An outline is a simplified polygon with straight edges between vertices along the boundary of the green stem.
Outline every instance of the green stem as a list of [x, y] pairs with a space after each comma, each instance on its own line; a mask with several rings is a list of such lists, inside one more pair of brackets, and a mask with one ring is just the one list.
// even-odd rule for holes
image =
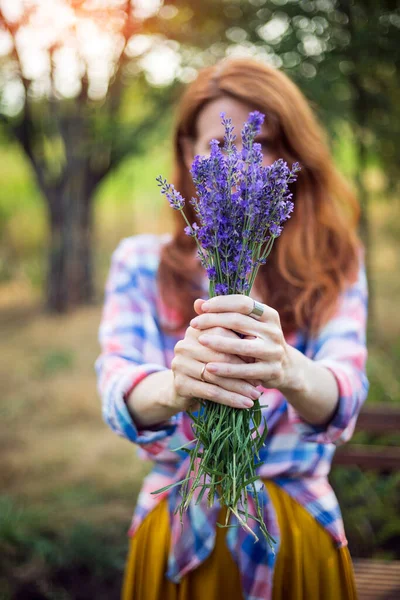
[[[272, 250], [273, 244], [276, 238], [271, 236], [271, 237], [266, 246], [266, 248], [264, 252], [261, 257], [262, 260], [266, 259], [269, 255]], [[259, 269], [261, 265], [257, 265], [252, 274], [250, 279], [249, 286], [249, 294], [253, 285]]]
[[[204, 250], [201, 246], [198, 240], [197, 235], [196, 233], [193, 237], [194, 237], [198, 250], [200, 256], [204, 258], [208, 265], [209, 263], [209, 256], [204, 255]], [[191, 225], [182, 209], [180, 211], [187, 225], [192, 229], [192, 225]], [[208, 257], [208, 262], [207, 260]]]

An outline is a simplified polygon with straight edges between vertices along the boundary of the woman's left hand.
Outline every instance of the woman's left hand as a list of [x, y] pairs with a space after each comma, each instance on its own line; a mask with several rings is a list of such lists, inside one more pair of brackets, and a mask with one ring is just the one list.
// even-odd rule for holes
[[[264, 304], [262, 306], [264, 310], [262, 316], [255, 318], [249, 315], [254, 305], [252, 298], [242, 295], [236, 294], [214, 297], [201, 304], [202, 314], [192, 319], [190, 326], [205, 332], [197, 339], [200, 343], [218, 352], [238, 355], [247, 362], [243, 364], [233, 364], [214, 362], [207, 364], [207, 371], [219, 376], [249, 380], [260, 380], [263, 387], [270, 388], [283, 389], [288, 386], [291, 365], [289, 345], [285, 341], [278, 312], [274, 309]], [[236, 339], [213, 335], [207, 335], [207, 328], [221, 327], [241, 334], [245, 337]]]

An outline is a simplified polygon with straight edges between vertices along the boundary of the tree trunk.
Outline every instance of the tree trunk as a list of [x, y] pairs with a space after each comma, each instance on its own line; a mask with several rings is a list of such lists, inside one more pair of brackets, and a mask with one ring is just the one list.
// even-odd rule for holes
[[51, 232], [47, 286], [47, 308], [53, 312], [62, 313], [79, 305], [91, 303], [94, 295], [91, 248], [92, 194], [88, 189], [87, 180], [87, 168], [83, 164], [67, 170], [71, 173], [57, 193], [47, 197], [50, 215]]

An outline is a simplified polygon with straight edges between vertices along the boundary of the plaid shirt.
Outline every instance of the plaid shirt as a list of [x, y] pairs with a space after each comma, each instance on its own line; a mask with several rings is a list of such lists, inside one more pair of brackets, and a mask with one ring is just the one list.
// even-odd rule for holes
[[[175, 335], [168, 335], [162, 331], [162, 324], [176, 322], [178, 315], [163, 305], [158, 292], [156, 279], [161, 246], [170, 236], [139, 235], [122, 240], [113, 255], [111, 268], [106, 286], [106, 295], [99, 337], [102, 351], [96, 362], [99, 393], [101, 397], [104, 421], [118, 434], [138, 445], [140, 456], [154, 461], [154, 467], [143, 483], [128, 535], [133, 535], [144, 518], [164, 497], [168, 497], [171, 527], [171, 544], [166, 576], [177, 583], [185, 573], [195, 568], [208, 557], [214, 547], [216, 523], [220, 507], [217, 501], [210, 510], [206, 497], [198, 504], [193, 503], [184, 515], [184, 527], [182, 535], [179, 514], [173, 514], [180, 499], [178, 487], [155, 496], [151, 492], [184, 478], [188, 468], [187, 453], [173, 450], [193, 439], [189, 417], [183, 411], [164, 423], [139, 431], [127, 410], [125, 399], [126, 393], [149, 374], [170, 368], [176, 342], [184, 336], [184, 328]], [[368, 383], [365, 372], [366, 348], [367, 287], [364, 266], [360, 265], [359, 279], [342, 294], [335, 314], [314, 338], [301, 331], [287, 337], [287, 342], [309, 357], [333, 372], [340, 392], [338, 408], [331, 422], [325, 428], [306, 423], [277, 389], [265, 390], [260, 402], [269, 406], [263, 409], [270, 430], [261, 456], [262, 464], [257, 471], [261, 479], [271, 479], [306, 509], [331, 535], [338, 547], [347, 544], [338, 502], [327, 478], [336, 446], [350, 439], [360, 409], [367, 395]], [[227, 544], [240, 570], [245, 600], [267, 600], [271, 598], [273, 571], [279, 544], [279, 530], [273, 506], [262, 486], [264, 518], [269, 531], [276, 540], [275, 553], [261, 537], [258, 543], [240, 527], [227, 529]], [[207, 280], [205, 276], [203, 298], [207, 297]]]

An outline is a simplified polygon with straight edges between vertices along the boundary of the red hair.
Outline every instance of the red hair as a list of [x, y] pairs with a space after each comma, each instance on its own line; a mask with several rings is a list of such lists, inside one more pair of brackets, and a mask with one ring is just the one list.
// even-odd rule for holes
[[[221, 97], [229, 96], [266, 115], [265, 121], [272, 136], [272, 146], [277, 155], [287, 161], [290, 167], [295, 160], [301, 164], [301, 170], [293, 189], [295, 210], [275, 244], [267, 262], [259, 271], [256, 282], [258, 292], [265, 303], [273, 307], [279, 312], [283, 329], [286, 334], [300, 327], [314, 332], [329, 319], [335, 309], [338, 297], [348, 282], [353, 281], [357, 273], [360, 243], [356, 231], [359, 214], [359, 205], [351, 188], [334, 166], [324, 132], [299, 88], [282, 72], [254, 59], [238, 58], [225, 60], [213, 66], [202, 69], [195, 81], [188, 85], [179, 104], [174, 136], [174, 166], [173, 183], [188, 201], [196, 193], [184, 160], [182, 139], [185, 135], [195, 141], [197, 135], [196, 126], [199, 113], [206, 103]], [[162, 250], [158, 275], [160, 292], [164, 301], [182, 315], [181, 327], [187, 325], [194, 314], [193, 302], [200, 295], [201, 265], [195, 257], [195, 241], [184, 233], [182, 216], [175, 211], [175, 231], [172, 239]], [[196, 220], [191, 204], [187, 201], [185, 211], [190, 223]]]

